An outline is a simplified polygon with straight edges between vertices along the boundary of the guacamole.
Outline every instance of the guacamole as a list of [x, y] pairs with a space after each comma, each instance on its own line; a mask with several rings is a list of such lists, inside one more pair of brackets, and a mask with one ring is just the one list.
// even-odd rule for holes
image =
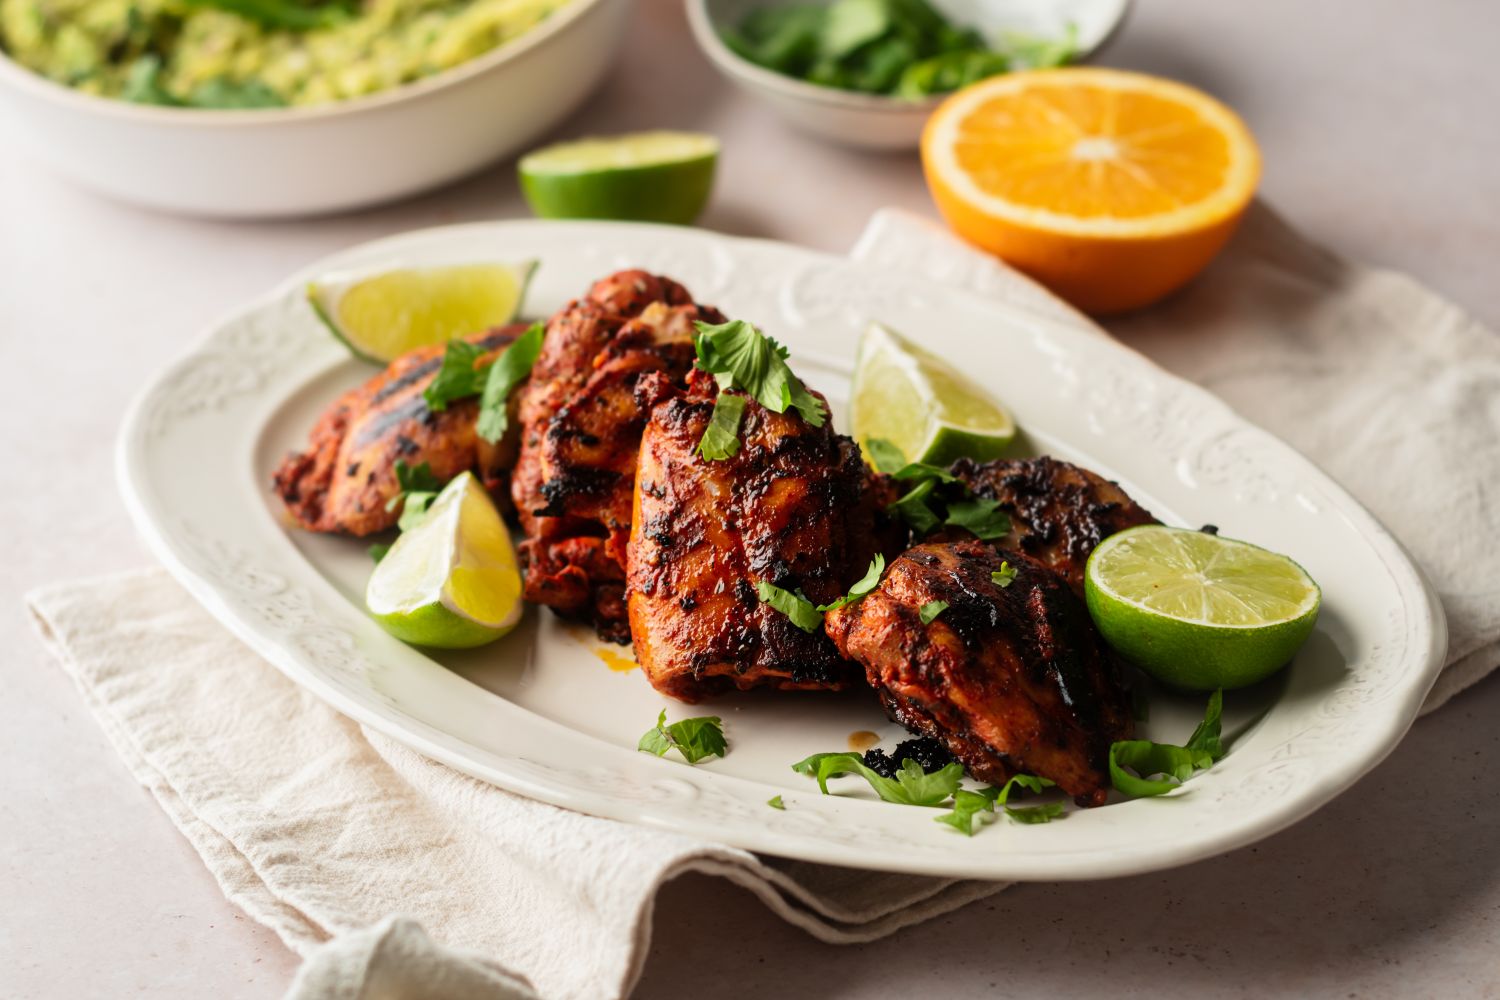
[[209, 108], [249, 108], [323, 104], [370, 94], [449, 69], [522, 35], [572, 0], [342, 0], [313, 4], [291, 0], [0, 0], [0, 48], [19, 64], [60, 83], [88, 93], [147, 104]]

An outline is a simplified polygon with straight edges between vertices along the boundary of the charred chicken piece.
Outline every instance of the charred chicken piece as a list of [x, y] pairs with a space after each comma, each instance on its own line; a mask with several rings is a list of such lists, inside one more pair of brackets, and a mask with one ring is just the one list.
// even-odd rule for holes
[[[401, 492], [394, 471], [398, 458], [415, 467], [425, 462], [441, 482], [475, 469], [490, 490], [501, 488], [514, 457], [514, 440], [490, 444], [476, 434], [478, 403], [473, 398], [452, 403], [442, 412], [433, 412], [422, 394], [441, 366], [446, 347], [439, 345], [409, 351], [363, 385], [342, 395], [324, 411], [311, 432], [307, 451], [289, 455], [273, 473], [273, 488], [294, 520], [306, 530], [364, 536], [395, 526], [400, 509], [386, 510], [390, 500]], [[490, 351], [477, 364], [487, 366], [528, 327], [515, 324], [465, 338]]]
[[995, 544], [1005, 549], [1033, 557], [1063, 576], [1076, 593], [1082, 596], [1085, 565], [1091, 552], [1105, 537], [1133, 526], [1156, 523], [1156, 519], [1131, 499], [1116, 483], [1075, 465], [1046, 456], [1023, 460], [998, 460], [980, 464], [961, 458], [950, 469], [976, 495], [1000, 501], [1000, 508], [1011, 518], [1011, 531]]
[[672, 281], [639, 271], [622, 271], [595, 284], [588, 294], [551, 318], [530, 382], [519, 393], [520, 453], [512, 480], [512, 496], [527, 539], [519, 546], [528, 600], [549, 605], [561, 615], [591, 621], [603, 639], [629, 641], [624, 598], [625, 560], [636, 458], [646, 415], [634, 398], [641, 375], [656, 371], [679, 386], [693, 362], [693, 321], [722, 322], [717, 311], [693, 304], [686, 290]]
[[689, 703], [721, 691], [767, 686], [785, 690], [840, 689], [858, 681], [858, 668], [841, 657], [821, 628], [809, 634], [759, 598], [756, 585], [762, 581], [803, 594], [816, 605], [832, 602], [866, 571], [874, 552], [874, 506], [859, 450], [851, 439], [835, 434], [829, 424], [816, 428], [794, 413], [777, 414], [750, 400], [741, 421], [739, 450], [728, 459], [709, 461], [697, 452], [718, 391], [712, 375], [694, 370], [686, 393], [675, 392], [661, 375], [642, 382], [641, 396], [652, 407], [640, 451], [629, 553], [628, 604], [636, 656], [653, 688]]
[[[878, 588], [858, 603], [827, 614], [826, 629], [840, 653], [860, 663], [890, 716], [916, 734], [940, 739], [974, 778], [997, 785], [1019, 772], [1051, 779], [1082, 806], [1103, 805], [1110, 786], [1107, 757], [1111, 742], [1130, 738], [1134, 725], [1117, 667], [1094, 628], [1083, 603], [1057, 574], [1025, 555], [1003, 554], [984, 542], [965, 541], [916, 545], [890, 564]], [[923, 605], [942, 600], [949, 605], [925, 626], [919, 617]], [[1007, 559], [1017, 573], [1008, 586], [998, 585], [991, 577]]]

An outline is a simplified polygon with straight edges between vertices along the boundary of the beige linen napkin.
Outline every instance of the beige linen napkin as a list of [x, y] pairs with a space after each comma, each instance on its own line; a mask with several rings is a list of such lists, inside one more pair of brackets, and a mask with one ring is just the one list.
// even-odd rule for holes
[[[608, 997], [629, 992], [647, 951], [655, 893], [663, 882], [689, 870], [721, 875], [755, 892], [778, 915], [830, 943], [871, 940], [1004, 888], [999, 884], [911, 878], [800, 864], [576, 814], [514, 796], [430, 762], [338, 715], [263, 662], [213, 621], [161, 569], [55, 586], [28, 597], [39, 629], [75, 681], [121, 755], [193, 844], [230, 899], [309, 959], [292, 989], [298, 1000], [365, 997], [525, 998]], [[1161, 363], [1218, 391], [1248, 416], [1291, 440], [1348, 485], [1411, 549], [1441, 592], [1453, 632], [1449, 664], [1427, 704], [1429, 710], [1491, 669], [1500, 657], [1500, 562], [1486, 551], [1500, 531], [1500, 507], [1486, 506], [1486, 490], [1500, 481], [1500, 340], [1410, 279], [1342, 262], [1306, 244], [1265, 209], [1256, 209], [1227, 253], [1190, 289], [1146, 314], [1111, 324], [1111, 330]], [[872, 220], [854, 255], [877, 265], [924, 273], [1097, 331], [1046, 292], [918, 217], [883, 211]]]
[[[215, 622], [164, 570], [152, 569], [43, 588], [27, 597], [38, 629], [77, 685], [122, 758], [196, 848], [228, 897], [304, 957], [343, 934], [299, 975], [297, 997], [523, 997], [500, 983], [521, 976], [546, 998], [611, 998], [629, 993], [649, 949], [653, 902], [661, 884], [687, 871], [720, 875], [754, 892], [780, 917], [829, 942], [866, 942], [996, 892], [1003, 884], [881, 874], [758, 857], [745, 851], [575, 813], [512, 795], [422, 757], [340, 715], [272, 668]], [[411, 916], [456, 954], [435, 947], [409, 923], [387, 924], [366, 935], [350, 935], [391, 915]]]
[[[1450, 626], [1447, 665], [1423, 707], [1429, 712], [1500, 665], [1500, 559], [1493, 550], [1500, 533], [1500, 337], [1408, 276], [1345, 261], [1308, 242], [1266, 206], [1257, 202], [1224, 253], [1190, 286], [1156, 307], [1105, 324], [1116, 337], [1166, 368], [1213, 391], [1243, 415], [1291, 443], [1349, 489], [1406, 546], [1438, 591]], [[1062, 322], [1098, 328], [1038, 286], [922, 217], [885, 209], [874, 216], [852, 253], [854, 259], [928, 277], [1017, 304]]]

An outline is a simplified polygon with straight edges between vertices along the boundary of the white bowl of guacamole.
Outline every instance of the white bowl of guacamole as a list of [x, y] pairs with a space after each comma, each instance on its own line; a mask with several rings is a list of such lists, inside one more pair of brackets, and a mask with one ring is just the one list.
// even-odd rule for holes
[[461, 176], [529, 143], [579, 104], [602, 78], [624, 33], [630, 0], [0, 0], [0, 107], [45, 159], [90, 187], [127, 200], [190, 214], [237, 217], [301, 215], [341, 210], [399, 197]]

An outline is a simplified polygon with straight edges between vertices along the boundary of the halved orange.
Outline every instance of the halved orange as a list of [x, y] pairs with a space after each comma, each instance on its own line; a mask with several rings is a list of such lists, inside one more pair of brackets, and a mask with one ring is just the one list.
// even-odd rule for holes
[[1114, 313], [1146, 305], [1170, 293], [1199, 272], [1225, 244], [1252, 197], [1260, 175], [1260, 156], [1253, 138], [1241, 119], [1216, 99], [1186, 85], [1142, 74], [1097, 68], [1072, 68], [1015, 73], [991, 78], [955, 93], [934, 112], [923, 133], [922, 158], [928, 185], [941, 213], [958, 234], [1034, 277], [1086, 312]]

